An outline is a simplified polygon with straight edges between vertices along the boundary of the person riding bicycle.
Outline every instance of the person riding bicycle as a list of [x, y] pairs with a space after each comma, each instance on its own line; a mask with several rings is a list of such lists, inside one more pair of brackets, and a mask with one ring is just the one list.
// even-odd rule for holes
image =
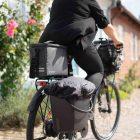
[[81, 68], [87, 72], [87, 76], [86, 79], [95, 84], [96, 88], [97, 87], [99, 86], [101, 82], [103, 77], [104, 69], [101, 59], [95, 47], [91, 47], [91, 44], [95, 37], [98, 28], [103, 29], [107, 36], [112, 39], [115, 45], [115, 47], [119, 47], [122, 42], [117, 35], [117, 34], [114, 28], [104, 14], [103, 10], [100, 7], [97, 1], [95, 0], [54, 0], [52, 6], [50, 14], [50, 19], [42, 35], [41, 36], [39, 41], [40, 43], [45, 42], [51, 40], [59, 44], [66, 45], [68, 48], [69, 53], [70, 53], [76, 62]]

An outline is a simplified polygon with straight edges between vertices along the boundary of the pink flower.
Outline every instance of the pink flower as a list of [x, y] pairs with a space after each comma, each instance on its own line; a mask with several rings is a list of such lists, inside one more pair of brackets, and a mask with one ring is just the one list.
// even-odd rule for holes
[[18, 23], [14, 20], [13, 19], [9, 21], [7, 25], [7, 28], [10, 29], [16, 29], [18, 27]]
[[10, 37], [14, 37], [14, 35], [15, 31], [18, 26], [18, 23], [14, 20], [13, 19], [9, 21], [7, 25], [7, 30], [6, 34]]
[[14, 37], [14, 30], [9, 30], [11, 29], [7, 30], [6, 34], [10, 37]]
[[34, 19], [28, 19], [27, 23], [30, 25], [33, 25], [37, 23], [38, 22]]

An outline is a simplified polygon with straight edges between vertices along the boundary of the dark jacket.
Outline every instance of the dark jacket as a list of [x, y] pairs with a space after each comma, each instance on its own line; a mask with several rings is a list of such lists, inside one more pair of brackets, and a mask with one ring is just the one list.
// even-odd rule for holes
[[86, 44], [88, 42], [90, 42], [91, 43], [95, 35], [97, 29], [96, 25], [100, 28], [102, 29], [106, 27], [108, 24], [109, 23], [103, 12], [100, 7], [96, 1], [97, 0], [54, 0], [52, 6], [50, 14], [50, 20], [44, 32], [44, 35], [42, 36], [42, 40], [48, 39], [46, 40], [52, 40], [58, 43], [65, 44], [69, 43], [79, 37], [85, 37]]

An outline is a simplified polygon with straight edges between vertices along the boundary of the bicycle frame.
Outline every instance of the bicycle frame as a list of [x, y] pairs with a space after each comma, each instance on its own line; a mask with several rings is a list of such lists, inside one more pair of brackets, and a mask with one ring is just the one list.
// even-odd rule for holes
[[103, 86], [106, 88], [106, 93], [105, 91], [107, 103], [108, 109], [104, 110], [103, 109], [100, 111], [104, 112], [102, 111], [106, 112], [111, 113], [110, 100], [111, 100], [109, 95], [108, 92], [107, 80], [105, 74], [104, 76], [101, 83], [97, 89], [95, 91], [92, 98], [93, 103], [96, 101], [94, 99], [97, 97], [99, 105], [100, 107], [102, 102], [101, 103], [100, 92]]

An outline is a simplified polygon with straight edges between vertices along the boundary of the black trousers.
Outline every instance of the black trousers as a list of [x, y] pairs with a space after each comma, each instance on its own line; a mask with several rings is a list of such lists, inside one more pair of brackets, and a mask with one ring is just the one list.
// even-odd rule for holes
[[71, 56], [72, 54], [72, 56], [76, 62], [82, 69], [86, 71], [87, 75], [86, 79], [91, 82], [95, 84], [96, 88], [99, 87], [100, 83], [102, 82], [104, 71], [104, 69], [102, 61], [95, 47], [96, 46], [90, 46], [85, 49], [83, 49], [81, 42], [82, 37], [79, 42], [79, 40], [77, 40], [76, 43], [71, 44], [73, 45], [68, 46], [68, 51]]

